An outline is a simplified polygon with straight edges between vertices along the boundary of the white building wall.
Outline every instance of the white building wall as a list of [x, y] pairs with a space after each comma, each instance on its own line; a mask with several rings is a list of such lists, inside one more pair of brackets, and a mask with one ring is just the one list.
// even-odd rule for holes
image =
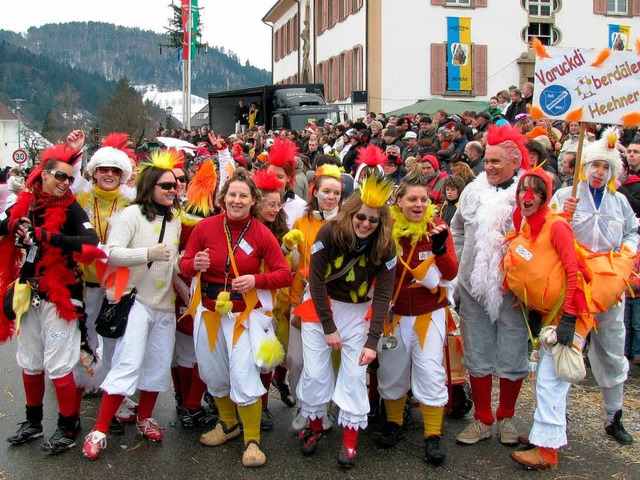
[[[411, 0], [397, 0], [393, 2], [383, 2], [382, 47], [382, 111], [389, 111], [432, 97], [430, 83], [431, 78], [430, 49], [432, 43], [444, 43], [447, 38], [447, 17], [471, 17], [471, 39], [473, 43], [488, 45], [488, 95], [481, 97], [456, 96], [451, 98], [478, 100], [488, 99], [498, 91], [518, 82], [519, 70], [514, 60], [528, 49], [520, 36], [521, 29], [527, 25], [527, 16], [517, 0], [501, 3], [499, 16], [493, 8], [449, 8], [432, 5], [428, 2], [415, 2]], [[497, 38], [509, 38], [509, 42], [497, 42]], [[503, 18], [509, 21], [499, 22], [496, 18]]]
[[[272, 83], [276, 83], [281, 80], [289, 77], [298, 73], [298, 56], [302, 46], [302, 40], [298, 39], [300, 50], [295, 50], [283, 57], [273, 64]], [[294, 4], [278, 21], [274, 22], [272, 31], [275, 33], [278, 30], [296, 14], [298, 13], [298, 6]], [[302, 32], [302, 22], [304, 15], [304, 6], [300, 13], [299, 18], [300, 23], [299, 32]], [[313, 53], [311, 50], [310, 61], [314, 64], [312, 57]], [[313, 28], [311, 31], [311, 39], [313, 39]], [[274, 40], [274, 49], [275, 47], [275, 38]]]
[[317, 58], [318, 62], [324, 61], [339, 54], [344, 51], [350, 49], [354, 46], [360, 44], [366, 49], [366, 8], [362, 7], [357, 13], [351, 15], [344, 20], [338, 23], [332, 28], [322, 33], [316, 40]]
[[561, 42], [556, 46], [600, 49], [608, 47], [609, 24], [620, 25], [626, 25], [631, 26], [629, 48], [634, 49], [634, 40], [640, 37], [640, 19], [636, 17], [632, 18], [620, 16], [605, 16], [592, 14], [592, 1], [577, 0], [584, 3], [583, 10], [586, 14], [576, 15], [576, 7], [568, 6], [569, 1], [565, 0], [562, 9], [555, 15], [555, 26], [561, 33]]
[[[520, 0], [490, 0], [486, 8], [461, 8], [433, 6], [429, 0], [382, 0], [381, 59], [371, 59], [381, 64], [382, 92], [372, 92], [367, 83], [367, 41], [372, 42], [376, 39], [367, 38], [367, 1], [360, 10], [314, 39], [313, 12], [310, 25], [312, 41], [310, 60], [313, 66], [361, 43], [364, 49], [363, 85], [370, 95], [380, 95], [382, 104], [381, 111], [389, 111], [406, 106], [421, 100], [431, 98], [431, 72], [430, 47], [432, 43], [444, 43], [447, 38], [447, 16], [471, 18], [471, 43], [487, 46], [487, 94], [482, 96], [444, 96], [453, 99], [486, 100], [512, 84], [519, 85], [521, 72], [517, 61], [529, 48], [522, 39], [522, 31], [527, 28], [530, 19]], [[631, 25], [631, 42], [640, 36], [640, 23], [637, 18], [597, 15], [593, 14], [593, 0], [562, 0], [561, 9], [554, 14], [554, 25], [561, 33], [559, 46], [601, 49], [607, 46], [608, 24]], [[273, 80], [277, 82], [296, 73], [302, 45], [300, 40], [300, 50], [274, 63]], [[298, 11], [295, 6], [274, 25], [274, 32]], [[300, 32], [304, 15], [303, 10], [300, 14]], [[311, 0], [311, 12], [316, 7]]]
[[14, 121], [10, 120], [0, 121], [0, 167], [11, 166], [18, 166], [12, 159], [13, 152], [18, 148], [18, 128], [17, 120]]

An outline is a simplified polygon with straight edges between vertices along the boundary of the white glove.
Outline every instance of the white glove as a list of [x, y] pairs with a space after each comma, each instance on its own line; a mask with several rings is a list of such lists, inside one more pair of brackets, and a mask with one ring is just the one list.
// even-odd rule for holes
[[170, 261], [170, 250], [166, 245], [162, 244], [157, 244], [148, 248], [147, 253], [147, 261]]

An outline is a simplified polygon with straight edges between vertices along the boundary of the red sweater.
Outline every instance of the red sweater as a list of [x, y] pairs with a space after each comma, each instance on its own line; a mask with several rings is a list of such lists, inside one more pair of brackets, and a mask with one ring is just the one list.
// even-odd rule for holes
[[[446, 297], [438, 303], [439, 293], [432, 293], [426, 288], [422, 286], [410, 288], [414, 279], [410, 272], [407, 272], [404, 277], [401, 288], [394, 306], [394, 313], [403, 316], [417, 316], [445, 307], [448, 303]], [[447, 250], [444, 254], [436, 256], [435, 264], [441, 272], [443, 280], [452, 280], [456, 277], [458, 270], [458, 263], [452, 238], [450, 231], [446, 241]], [[432, 251], [431, 241], [425, 237], [421, 237], [418, 242], [409, 264], [413, 270], [427, 258], [426, 254]], [[406, 262], [411, 250], [410, 238], [402, 237], [399, 242], [402, 247], [402, 258]], [[396, 278], [394, 289], [394, 295], [405, 267], [399, 261], [395, 274]], [[439, 218], [434, 218], [434, 224], [439, 225], [445, 222]]]
[[[180, 263], [181, 270], [186, 277], [195, 277], [194, 258], [197, 252], [209, 248], [210, 268], [202, 274], [202, 280], [212, 283], [225, 284], [225, 268], [228, 252], [223, 221], [226, 218], [231, 234], [231, 242], [232, 248], [250, 219], [251, 223], [244, 235], [242, 244], [235, 249], [234, 256], [239, 275], [251, 274], [255, 276], [255, 289], [273, 290], [290, 286], [294, 278], [276, 239], [267, 227], [251, 216], [239, 221], [230, 220], [224, 213], [200, 221], [194, 228], [188, 241], [184, 255]], [[203, 304], [209, 309], [214, 310], [214, 299], [203, 298]], [[234, 312], [244, 311], [244, 302], [234, 302]], [[235, 276], [230, 265], [227, 290], [231, 290], [231, 281]], [[269, 273], [260, 273], [263, 259]]]

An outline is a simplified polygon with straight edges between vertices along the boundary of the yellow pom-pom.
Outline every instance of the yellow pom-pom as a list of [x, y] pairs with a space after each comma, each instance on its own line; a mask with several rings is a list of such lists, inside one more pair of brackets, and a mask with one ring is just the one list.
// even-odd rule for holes
[[224, 315], [230, 312], [233, 308], [233, 302], [230, 301], [230, 293], [226, 291], [221, 291], [218, 295], [215, 304], [215, 309], [218, 314]]
[[255, 356], [256, 363], [261, 364], [263, 369], [271, 370], [284, 361], [285, 354], [283, 346], [275, 336], [264, 339], [261, 343]]
[[215, 303], [215, 311], [221, 315], [225, 315], [230, 312], [233, 308], [233, 302], [229, 301], [221, 301], [217, 300]]

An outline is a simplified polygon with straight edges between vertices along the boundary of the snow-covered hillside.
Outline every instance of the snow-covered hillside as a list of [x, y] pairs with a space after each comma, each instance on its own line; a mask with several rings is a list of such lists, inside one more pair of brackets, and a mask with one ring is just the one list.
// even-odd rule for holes
[[[172, 117], [183, 123], [183, 95], [181, 91], [161, 92], [154, 88], [147, 88], [145, 91], [138, 86], [136, 89], [144, 91], [143, 95], [143, 101], [150, 101], [163, 109], [170, 105], [173, 109]], [[195, 95], [191, 95], [191, 114], [192, 118], [199, 111], [208, 103], [207, 99]]]

